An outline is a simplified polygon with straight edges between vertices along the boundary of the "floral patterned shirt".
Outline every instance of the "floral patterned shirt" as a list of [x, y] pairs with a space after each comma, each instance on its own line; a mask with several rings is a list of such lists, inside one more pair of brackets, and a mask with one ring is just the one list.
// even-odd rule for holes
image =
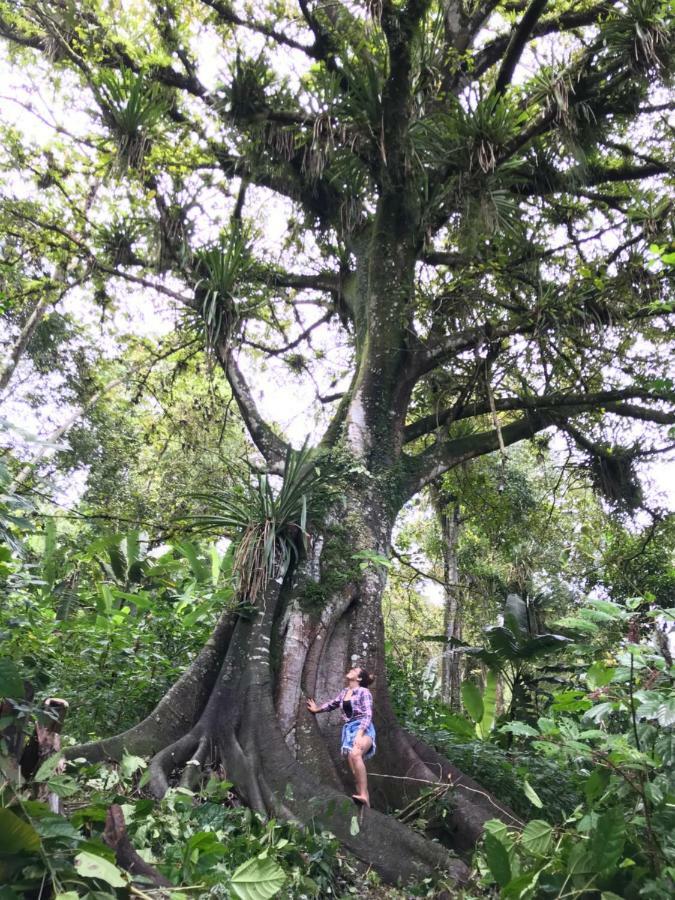
[[372, 721], [372, 695], [369, 689], [364, 687], [358, 687], [353, 690], [350, 700], [352, 707], [352, 714], [350, 718], [345, 714], [342, 704], [348, 689], [344, 688], [336, 697], [320, 706], [318, 712], [323, 712], [332, 710], [340, 707], [345, 722], [349, 721], [360, 720], [360, 726], [364, 732], [368, 728]]

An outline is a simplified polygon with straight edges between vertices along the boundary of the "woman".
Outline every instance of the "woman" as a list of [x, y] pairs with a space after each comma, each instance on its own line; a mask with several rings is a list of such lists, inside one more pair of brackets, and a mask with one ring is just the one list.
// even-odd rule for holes
[[356, 783], [356, 793], [351, 796], [358, 803], [370, 806], [366, 770], [364, 760], [371, 758], [376, 753], [376, 734], [372, 721], [372, 695], [367, 686], [373, 682], [372, 676], [363, 668], [352, 668], [345, 675], [346, 687], [333, 699], [319, 706], [315, 703], [314, 699], [308, 699], [307, 708], [313, 714], [333, 710], [340, 705], [345, 723], [342, 730], [341, 753], [347, 758]]

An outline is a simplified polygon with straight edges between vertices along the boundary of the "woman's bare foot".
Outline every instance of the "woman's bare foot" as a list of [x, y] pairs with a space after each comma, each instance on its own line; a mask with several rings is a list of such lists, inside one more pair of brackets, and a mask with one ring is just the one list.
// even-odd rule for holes
[[368, 795], [358, 794], [352, 794], [352, 798], [357, 804], [364, 805], [368, 807], [370, 806], [369, 797]]

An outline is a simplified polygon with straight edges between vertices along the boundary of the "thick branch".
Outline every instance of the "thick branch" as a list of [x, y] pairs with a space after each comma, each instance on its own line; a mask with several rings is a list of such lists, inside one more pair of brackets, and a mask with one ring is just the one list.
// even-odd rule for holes
[[[581, 188], [605, 184], [637, 181], [668, 174], [672, 169], [672, 163], [661, 162], [645, 165], [625, 164], [614, 166], [589, 166], [585, 172], [576, 171], [569, 175], [549, 172], [542, 177], [534, 177], [528, 181], [511, 186], [511, 191], [520, 196], [546, 196], [559, 193], [582, 194]], [[604, 198], [606, 202], [611, 198]]]
[[[540, 397], [532, 396], [524, 398], [520, 397], [495, 398], [495, 409], [499, 412], [535, 410], [602, 408], [620, 415], [632, 416], [631, 410], [635, 411], [635, 417], [665, 424], [675, 421], [675, 414], [619, 403], [618, 401], [635, 398], [645, 400], [675, 402], [675, 397], [671, 395], [661, 395], [638, 388], [626, 388], [585, 394], [555, 394]], [[404, 442], [409, 443], [443, 426], [450, 420], [454, 421], [486, 415], [490, 412], [490, 403], [486, 400], [481, 402], [475, 401], [464, 405], [460, 413], [456, 413], [454, 406], [418, 420], [405, 427]]]
[[338, 274], [328, 271], [316, 274], [308, 274], [277, 271], [269, 273], [264, 273], [261, 280], [274, 287], [285, 287], [302, 290], [312, 290], [322, 292], [339, 293], [340, 287]]
[[549, 0], [533, 0], [511, 37], [509, 41], [495, 85], [495, 94], [502, 95], [511, 82], [517, 65], [537, 23], [543, 14]]
[[[601, 0], [603, 1], [583, 12], [569, 12], [556, 17], [544, 20], [536, 20], [525, 41], [544, 35], [567, 32], [586, 26], [598, 23], [612, 7], [617, 0]], [[509, 35], [502, 35], [495, 38], [484, 46], [476, 56], [474, 65], [471, 70], [470, 74], [473, 79], [479, 78], [486, 71], [505, 57], [513, 37]]]
[[330, 321], [334, 314], [334, 310], [330, 309], [316, 321], [310, 325], [296, 338], [280, 347], [273, 347], [259, 343], [249, 339], [242, 340], [243, 343], [270, 356], [280, 356], [290, 351], [309, 339], [314, 330], [324, 324]]
[[[254, 184], [267, 188], [299, 203], [312, 214], [326, 218], [326, 210], [339, 211], [341, 199], [335, 189], [326, 184], [312, 185], [303, 178], [301, 153], [296, 160], [278, 159], [271, 170], [269, 165], [253, 170], [246, 161], [205, 136], [201, 127], [176, 108], [172, 108], [168, 115], [182, 126], [187, 126], [206, 142], [222, 172], [229, 177], [245, 177]], [[179, 72], [168, 66], [154, 66], [153, 79], [165, 86], [183, 91], [204, 101], [211, 109], [215, 109], [214, 99], [193, 74]], [[142, 72], [141, 66], [121, 42], [111, 41], [103, 47], [101, 65], [117, 70], [121, 65], [136, 73]], [[0, 17], [0, 35], [12, 42], [45, 52], [47, 44], [44, 35], [33, 36]], [[267, 119], [298, 125], [304, 121], [302, 117], [270, 109], [266, 114]], [[69, 52], [73, 65], [81, 71], [88, 82], [92, 86], [91, 74], [80, 58], [73, 55], [70, 47], [64, 43], [64, 49]], [[302, 44], [284, 38], [285, 43], [309, 53]], [[279, 33], [270, 28], [268, 37], [280, 37]], [[94, 27], [100, 24], [90, 17], [89, 24]], [[217, 3], [222, 10], [226, 10], [225, 3]], [[245, 27], [248, 23], [242, 20], [240, 24]], [[311, 121], [308, 125], [311, 134]]]
[[303, 16], [312, 31], [314, 35], [314, 45], [312, 49], [314, 57], [324, 61], [328, 70], [333, 72], [340, 71], [335, 59], [333, 43], [330, 33], [324, 29], [309, 8], [307, 0], [298, 0], [299, 5]]
[[287, 443], [277, 436], [263, 418], [258, 409], [247, 382], [238, 366], [234, 356], [233, 349], [224, 341], [220, 341], [216, 348], [217, 356], [222, 366], [250, 436], [271, 468], [281, 468], [288, 448]]
[[[437, 441], [433, 446], [414, 457], [404, 456], [408, 473], [404, 486], [403, 495], [406, 499], [412, 497], [440, 475], [463, 462], [489, 453], [498, 449], [500, 444], [498, 431], [496, 429], [450, 440]], [[545, 411], [530, 414], [516, 422], [501, 428], [501, 436], [504, 446], [508, 446], [528, 438], [556, 423], [558, 418], [552, 413]]]
[[[0, 372], [0, 397], [6, 389], [32, 337], [46, 313], [50, 305], [55, 302], [46, 287], [43, 293], [31, 312], [11, 350], [8, 363]], [[68, 288], [56, 300], [61, 299]]]
[[220, 21], [226, 24], [242, 27], [267, 37], [279, 45], [288, 47], [300, 51], [317, 60], [323, 58], [317, 51], [316, 45], [305, 45], [293, 39], [283, 32], [249, 18], [242, 18], [235, 13], [230, 4], [217, 0], [200, 0], [201, 3], [214, 11]]
[[486, 341], [495, 342], [514, 335], [525, 334], [532, 330], [536, 325], [531, 321], [508, 323], [498, 326], [493, 326], [488, 323], [484, 325], [464, 330], [440, 339], [425, 348], [416, 358], [413, 373], [413, 377], [417, 380], [435, 368], [447, 359], [465, 351], [473, 349]]
[[455, 268], [464, 265], [468, 265], [472, 260], [464, 254], [458, 252], [438, 251], [429, 251], [422, 256], [422, 260], [425, 264], [433, 266], [444, 266], [450, 268]]

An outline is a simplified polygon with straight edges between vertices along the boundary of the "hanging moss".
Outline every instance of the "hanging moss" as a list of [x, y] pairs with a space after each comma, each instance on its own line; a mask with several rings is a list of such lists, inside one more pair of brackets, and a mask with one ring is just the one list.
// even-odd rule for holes
[[635, 469], [636, 452], [625, 448], [600, 448], [596, 446], [589, 454], [589, 469], [595, 486], [605, 499], [628, 512], [632, 512], [639, 508], [643, 499], [642, 487]]

